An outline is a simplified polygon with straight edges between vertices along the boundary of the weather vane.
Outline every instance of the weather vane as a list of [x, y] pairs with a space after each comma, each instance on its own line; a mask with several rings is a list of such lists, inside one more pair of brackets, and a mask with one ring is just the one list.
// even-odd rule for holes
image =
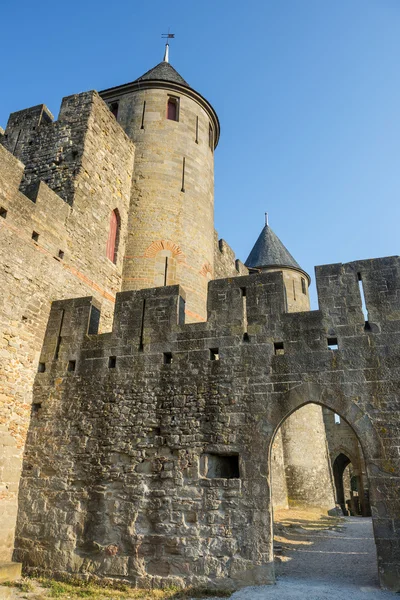
[[168, 30], [168, 33], [163, 34], [160, 36], [164, 39], [167, 39], [166, 45], [165, 47], [164, 62], [169, 62], [169, 44], [168, 40], [171, 39], [175, 38], [175, 34], [170, 33], [170, 27]]

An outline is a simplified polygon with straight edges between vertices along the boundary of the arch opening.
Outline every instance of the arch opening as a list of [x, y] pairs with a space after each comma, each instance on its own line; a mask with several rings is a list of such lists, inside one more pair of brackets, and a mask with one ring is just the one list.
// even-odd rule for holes
[[[360, 583], [371, 585], [378, 585], [378, 573], [371, 519], [361, 519], [360, 516], [370, 516], [369, 499], [369, 487], [364, 456], [360, 441], [354, 429], [341, 414], [339, 419], [337, 410], [311, 400], [295, 406], [280, 419], [274, 433], [270, 449], [271, 504], [274, 533], [273, 548], [276, 574], [290, 576], [313, 577], [316, 571], [321, 579], [330, 579], [339, 573], [341, 578], [348, 576], [357, 577], [353, 567], [354, 556], [358, 554], [356, 565], [360, 564]], [[321, 568], [323, 554], [330, 555], [333, 562]], [[358, 529], [358, 522], [368, 534], [354, 535]], [[337, 537], [330, 535], [332, 529], [339, 528]], [[329, 550], [330, 537], [333, 545]], [[365, 554], [365, 565], [361, 564]]]

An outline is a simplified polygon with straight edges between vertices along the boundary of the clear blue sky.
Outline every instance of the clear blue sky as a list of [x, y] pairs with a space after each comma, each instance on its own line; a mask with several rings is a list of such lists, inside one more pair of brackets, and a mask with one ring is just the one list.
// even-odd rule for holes
[[272, 227], [304, 269], [314, 276], [313, 265], [398, 254], [400, 211], [400, 0], [209, 0], [139, 1], [72, 0], [63, 3], [21, 1], [2, 6], [0, 125], [5, 127], [9, 113], [44, 102], [57, 117], [62, 96], [91, 89], [102, 89], [133, 80], [162, 60], [163, 43], [159, 35], [170, 27], [177, 37], [171, 44], [171, 62], [181, 75], [213, 104], [220, 118], [222, 131], [216, 155], [216, 228], [244, 261], [263, 225], [265, 211], [269, 212]]

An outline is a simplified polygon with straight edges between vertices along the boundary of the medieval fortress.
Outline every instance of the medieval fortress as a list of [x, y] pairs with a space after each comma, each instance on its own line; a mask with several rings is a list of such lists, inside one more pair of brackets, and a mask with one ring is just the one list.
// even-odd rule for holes
[[[398, 256], [316, 267], [319, 310], [310, 311], [308, 289], [310, 280], [266, 222], [245, 264], [236, 259], [230, 247], [214, 231], [214, 152], [221, 132], [214, 108], [165, 60], [133, 82], [100, 92], [86, 92], [64, 98], [56, 121], [44, 104], [13, 113], [0, 137], [0, 257], [1, 261], [0, 412], [0, 560], [10, 570], [22, 563], [27, 570], [122, 580], [138, 585], [192, 584], [231, 588], [274, 581], [272, 520], [274, 507], [313, 505], [328, 510], [338, 505], [356, 515], [372, 514], [381, 586], [400, 590], [400, 262]], [[362, 293], [369, 313], [362, 312]]]

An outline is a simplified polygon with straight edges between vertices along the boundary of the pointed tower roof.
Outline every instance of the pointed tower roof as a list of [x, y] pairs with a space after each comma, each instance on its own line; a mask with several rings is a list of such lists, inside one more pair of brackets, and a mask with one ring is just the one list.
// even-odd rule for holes
[[164, 60], [138, 78], [129, 83], [106, 89], [99, 92], [100, 96], [107, 102], [119, 101], [121, 97], [136, 91], [142, 91], [148, 89], [164, 89], [172, 92], [178, 95], [184, 95], [189, 97], [198, 103], [208, 115], [214, 127], [214, 148], [218, 145], [220, 133], [220, 125], [218, 117], [212, 105], [198, 92], [191, 87], [169, 62], [169, 47], [167, 43]]
[[190, 87], [189, 85], [170, 63], [164, 60], [154, 67], [135, 80], [135, 82], [145, 81], [150, 80], [155, 81], [153, 80], [161, 81], [177, 83], [185, 86]]
[[285, 267], [301, 271], [310, 280], [309, 276], [300, 266], [271, 228], [267, 221], [249, 255], [244, 264], [249, 268]]

